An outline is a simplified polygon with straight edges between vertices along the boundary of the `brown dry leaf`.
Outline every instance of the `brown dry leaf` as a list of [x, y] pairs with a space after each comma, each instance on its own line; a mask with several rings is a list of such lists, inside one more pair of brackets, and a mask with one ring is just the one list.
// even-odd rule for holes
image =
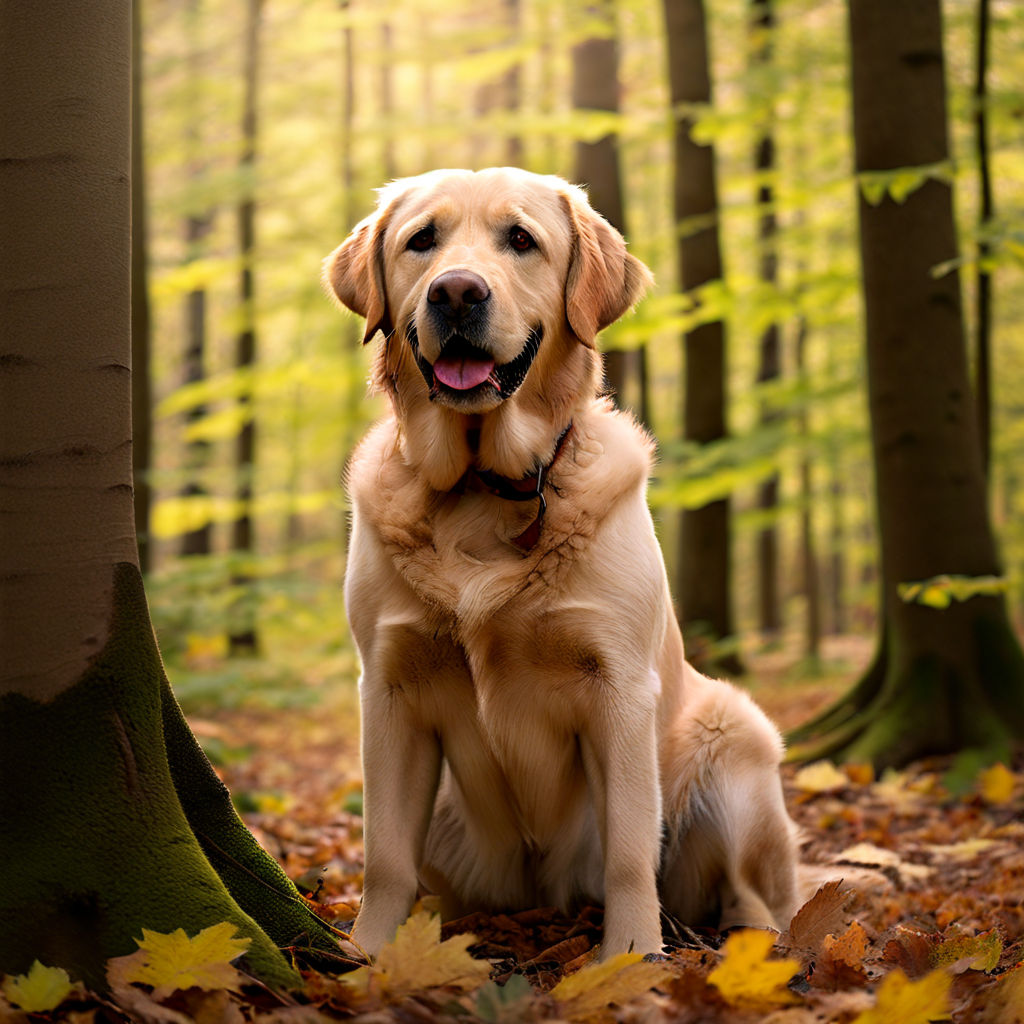
[[798, 1002], [797, 997], [785, 986], [800, 969], [800, 963], [791, 959], [771, 960], [767, 959], [774, 944], [774, 936], [771, 932], [745, 929], [731, 934], [723, 947], [724, 959], [708, 976], [708, 983], [714, 985], [731, 1005], [746, 1008], [767, 1008]]
[[883, 960], [899, 968], [911, 978], [921, 977], [931, 969], [931, 955], [935, 942], [934, 937], [915, 929], [897, 926], [892, 936], [885, 944], [882, 956]]
[[821, 953], [810, 981], [816, 987], [834, 991], [846, 988], [854, 988], [862, 985], [869, 979], [863, 962], [870, 943], [866, 931], [858, 922], [854, 921], [847, 930], [838, 937], [830, 934], [824, 938]]
[[623, 1006], [671, 978], [674, 971], [664, 963], [645, 962], [641, 954], [625, 953], [611, 958], [607, 961], [589, 966], [563, 979], [550, 991], [550, 996], [558, 1002], [562, 1013], [567, 1019], [575, 1021], [595, 1021], [609, 1018], [609, 1005]]
[[842, 889], [843, 879], [826, 882], [820, 887], [812, 898], [805, 903], [793, 917], [787, 933], [780, 941], [781, 946], [816, 951], [827, 934], [839, 934], [845, 925], [845, 909], [853, 894], [852, 889]]
[[981, 1024], [1024, 1024], [1024, 963], [1005, 973], [994, 985], [987, 986], [978, 992], [975, 1000], [978, 1005], [974, 1007], [975, 1015], [971, 1018]]
[[491, 966], [485, 961], [474, 959], [466, 949], [477, 941], [473, 934], [460, 934], [441, 942], [440, 918], [424, 913], [412, 915], [398, 930], [394, 941], [381, 949], [373, 964], [346, 975], [341, 981], [354, 992], [363, 996], [377, 995], [392, 1000], [422, 990], [442, 987], [464, 992], [480, 986], [488, 980]]

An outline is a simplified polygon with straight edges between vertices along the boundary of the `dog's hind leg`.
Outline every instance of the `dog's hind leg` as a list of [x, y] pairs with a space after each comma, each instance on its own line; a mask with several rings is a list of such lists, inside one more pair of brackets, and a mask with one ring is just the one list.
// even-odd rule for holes
[[664, 742], [662, 763], [667, 835], [663, 850], [661, 886], [664, 909], [690, 924], [708, 920], [722, 929], [743, 926], [785, 929], [796, 907], [796, 828], [786, 812], [778, 770], [782, 747], [774, 727], [746, 695], [727, 684], [698, 677], [697, 691]]

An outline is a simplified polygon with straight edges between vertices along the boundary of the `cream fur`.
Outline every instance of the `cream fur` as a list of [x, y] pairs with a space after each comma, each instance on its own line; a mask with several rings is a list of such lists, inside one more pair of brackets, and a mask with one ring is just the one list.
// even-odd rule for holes
[[[508, 168], [481, 172], [445, 171], [395, 183], [383, 190], [378, 208], [325, 263], [325, 279], [337, 297], [388, 335], [378, 352], [375, 379], [391, 398], [392, 414], [370, 432], [353, 456], [347, 479], [355, 514], [345, 593], [350, 625], [361, 655], [366, 859], [365, 891], [352, 938], [373, 955], [409, 913], [420, 883], [441, 894], [445, 913], [602, 901], [606, 909], [602, 955], [661, 948], [659, 904], [685, 920], [784, 928], [795, 908], [795, 844], [777, 773], [783, 745], [775, 729], [746, 694], [687, 665], [645, 493], [653, 445], [636, 423], [597, 396], [599, 366], [593, 335], [634, 303], [650, 276], [573, 185]], [[491, 290], [488, 344], [499, 364], [514, 359], [533, 325], [543, 324], [544, 340], [521, 388], [508, 399], [459, 410], [431, 401], [405, 334], [415, 323], [422, 353], [432, 362], [440, 352], [423, 311], [430, 281], [451, 268], [472, 268]], [[549, 476], [547, 513], [537, 545], [525, 553], [512, 543], [536, 515], [536, 502], [515, 503], [457, 484], [471, 465], [520, 478], [551, 459], [559, 433], [571, 419], [574, 427]], [[526, 258], [500, 245], [501, 233], [514, 221], [538, 241]], [[438, 225], [436, 248], [410, 254], [405, 242], [427, 223]]]

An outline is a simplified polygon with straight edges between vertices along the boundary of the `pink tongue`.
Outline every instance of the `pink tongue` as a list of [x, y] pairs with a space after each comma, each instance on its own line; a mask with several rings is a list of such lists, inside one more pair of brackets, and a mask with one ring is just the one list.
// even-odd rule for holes
[[475, 387], [487, 380], [494, 369], [494, 359], [480, 359], [442, 355], [433, 365], [434, 372], [437, 379], [449, 387], [458, 390], [467, 390]]

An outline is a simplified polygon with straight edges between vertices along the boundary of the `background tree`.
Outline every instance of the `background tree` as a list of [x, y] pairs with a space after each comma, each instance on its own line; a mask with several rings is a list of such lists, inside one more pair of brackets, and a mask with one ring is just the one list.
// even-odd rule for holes
[[4, 511], [4, 541], [0, 548], [0, 626], [5, 650], [0, 678], [0, 920], [0, 973], [21, 973], [38, 957], [102, 989], [106, 958], [132, 951], [142, 928], [192, 932], [226, 919], [251, 939], [251, 969], [276, 985], [296, 979], [274, 943], [334, 947], [330, 934], [305, 908], [287, 877], [244, 828], [170, 693], [155, 643], [138, 566], [132, 497], [130, 331], [130, 6], [114, 0], [52, 0], [0, 7], [0, 87], [17, 116], [0, 121], [0, 187], [6, 199], [0, 244], [0, 282], [4, 299], [0, 335], [0, 482]]
[[916, 757], [971, 748], [998, 750], [1024, 737], [1024, 656], [1007, 620], [1004, 595], [979, 582], [961, 596], [942, 588], [913, 597], [900, 588], [946, 575], [984, 581], [1001, 573], [988, 517], [976, 417], [968, 375], [958, 273], [932, 273], [957, 254], [949, 162], [940, 0], [895, 0], [887, 5], [849, 4], [856, 169], [861, 178], [860, 221], [866, 319], [868, 384], [881, 546], [883, 633], [876, 663], [853, 693], [815, 725], [826, 737], [805, 752], [900, 765]]
[[[262, 0], [247, 0], [243, 74], [242, 148], [239, 168], [249, 183], [237, 210], [238, 244], [241, 265], [239, 281], [239, 308], [240, 324], [236, 344], [236, 369], [243, 375], [250, 375], [256, 364], [256, 326], [254, 253], [256, 241], [255, 175], [258, 139], [258, 111]], [[255, 541], [252, 507], [256, 458], [256, 424], [252, 404], [252, 389], [243, 382], [238, 394], [242, 413], [235, 449], [237, 513], [232, 524], [231, 547], [236, 562], [231, 582], [237, 592], [233, 626], [229, 632], [230, 654], [252, 656], [258, 651], [254, 581], [251, 567]]]
[[977, 0], [977, 19], [975, 52], [974, 107], [973, 117], [977, 158], [979, 194], [977, 264], [975, 287], [975, 348], [976, 354], [975, 387], [983, 471], [989, 474], [991, 459], [991, 368], [992, 292], [991, 247], [985, 236], [995, 214], [990, 164], [990, 147], [988, 135], [988, 89], [989, 45], [991, 14], [989, 0]]
[[[576, 44], [572, 52], [572, 102], [575, 110], [619, 113], [618, 43], [614, 9], [606, 4], [590, 4], [586, 10], [588, 24], [601, 31]], [[620, 232], [625, 233], [626, 229], [617, 137], [616, 132], [608, 132], [595, 139], [578, 139], [575, 144], [573, 180], [586, 186], [592, 205]], [[630, 354], [621, 349], [605, 348], [602, 353], [605, 379], [619, 408], [626, 404], [627, 379], [629, 375]]]
[[[694, 140], [692, 130], [698, 108], [712, 100], [704, 5], [702, 0], [664, 0], [670, 88], [674, 120], [674, 204], [680, 289], [699, 298], [699, 289], [722, 278], [714, 149]], [[683, 512], [675, 584], [684, 633], [691, 641], [689, 651], [699, 659], [707, 641], [732, 637], [730, 503], [726, 497]], [[684, 438], [689, 441], [706, 445], [726, 436], [726, 373], [725, 326], [721, 318], [713, 317], [689, 330], [685, 335]], [[733, 671], [739, 668], [738, 656], [731, 654], [720, 660]]]
[[[196, 264], [206, 256], [207, 240], [213, 226], [214, 210], [209, 207], [208, 184], [209, 170], [204, 133], [205, 93], [203, 88], [205, 55], [201, 40], [203, 7], [201, 0], [187, 0], [184, 17], [188, 49], [187, 61], [189, 72], [185, 85], [186, 121], [184, 128], [189, 198], [184, 218], [185, 264]], [[200, 277], [188, 290], [183, 305], [185, 339], [184, 382], [187, 386], [201, 384], [206, 376], [208, 301], [207, 282]], [[207, 496], [211, 442], [205, 436], [189, 437], [187, 448], [186, 480], [182, 495], [187, 498], [202, 498]], [[208, 556], [212, 549], [212, 522], [204, 519], [182, 535], [181, 554], [187, 556]], [[208, 411], [206, 403], [199, 403], [188, 409], [186, 420], [186, 438], [191, 426], [201, 421]]]
[[[778, 286], [778, 259], [777, 220], [773, 180], [775, 158], [772, 44], [775, 21], [772, 0], [751, 0], [750, 13], [751, 55], [754, 114], [758, 128], [754, 159], [758, 215], [758, 278], [770, 290]], [[760, 483], [758, 490], [758, 507], [767, 521], [762, 525], [757, 538], [758, 568], [758, 625], [766, 639], [775, 640], [781, 627], [779, 588], [779, 549], [776, 519], [779, 496], [779, 474], [776, 470]], [[781, 334], [779, 322], [773, 321], [764, 327], [759, 340], [759, 359], [756, 381], [761, 386], [779, 378], [782, 369]], [[760, 415], [761, 422], [769, 426], [779, 420], [779, 412], [763, 400]]]

